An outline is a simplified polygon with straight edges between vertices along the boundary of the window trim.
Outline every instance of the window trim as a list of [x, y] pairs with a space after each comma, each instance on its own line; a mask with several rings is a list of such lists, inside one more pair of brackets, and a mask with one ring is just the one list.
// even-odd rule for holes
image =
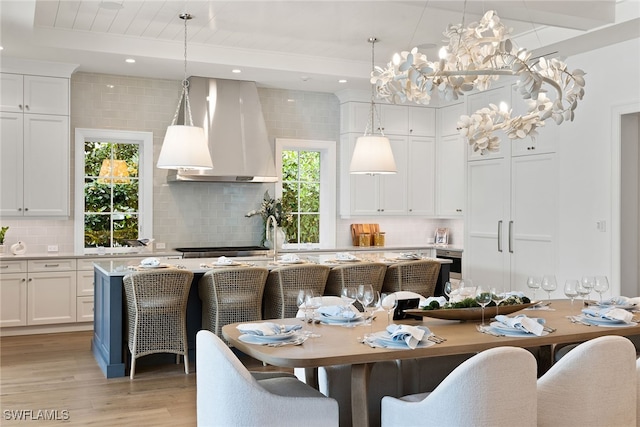
[[320, 230], [319, 234], [320, 238], [319, 244], [287, 244], [287, 248], [296, 249], [319, 248], [335, 248], [336, 240], [336, 172], [337, 168], [336, 159], [336, 141], [275, 138], [276, 168], [279, 179], [275, 189], [276, 198], [282, 198], [282, 151], [293, 150], [319, 151], [321, 168], [320, 175]]
[[[141, 237], [149, 238], [153, 236], [153, 132], [128, 131], [101, 129], [75, 128], [75, 174], [74, 187], [75, 191], [74, 204], [74, 247], [76, 255], [93, 254], [98, 254], [98, 248], [84, 248], [84, 171], [85, 167], [84, 156], [84, 145], [86, 141], [95, 140], [117, 143], [136, 143], [140, 145], [139, 175], [139, 224]], [[133, 248], [124, 247], [120, 248], [106, 248], [109, 253], [124, 253], [131, 252]]]

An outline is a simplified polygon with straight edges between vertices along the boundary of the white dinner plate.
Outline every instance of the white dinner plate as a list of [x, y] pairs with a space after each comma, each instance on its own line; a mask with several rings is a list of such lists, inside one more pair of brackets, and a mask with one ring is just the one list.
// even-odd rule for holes
[[167, 264], [161, 264], [159, 265], [154, 266], [150, 265], [138, 265], [139, 268], [150, 269], [152, 269], [167, 268], [171, 266]]
[[613, 319], [608, 319], [604, 318], [585, 315], [584, 314], [578, 317], [587, 323], [598, 326], [617, 327], [621, 327], [634, 326], [638, 324], [634, 322], [625, 322], [621, 320]]
[[276, 342], [281, 342], [296, 339], [298, 336], [295, 331], [290, 331], [290, 332], [283, 334], [272, 335], [268, 336], [264, 336], [249, 334], [243, 334], [239, 336], [239, 340], [246, 343], [255, 344], [266, 344]]
[[320, 315], [316, 317], [323, 323], [332, 324], [346, 324], [355, 323], [363, 321], [363, 317], [361, 313], [352, 318], [347, 318], [343, 316], [328, 316]]
[[632, 310], [636, 308], [639, 308], [634, 304], [613, 304], [601, 303], [603, 304], [598, 304], [597, 307], [602, 308], [612, 308], [610, 307], [628, 310]]
[[[520, 329], [510, 327], [500, 322], [495, 321], [490, 323], [490, 327], [495, 331], [502, 334], [509, 336], [516, 336], [533, 337], [538, 336], [534, 334]], [[548, 335], [548, 331], [543, 331], [541, 336]]]

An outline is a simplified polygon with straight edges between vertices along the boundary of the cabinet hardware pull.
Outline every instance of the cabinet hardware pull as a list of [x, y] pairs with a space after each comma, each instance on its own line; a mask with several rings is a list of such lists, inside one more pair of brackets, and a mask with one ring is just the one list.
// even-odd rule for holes
[[34, 279], [31, 278], [29, 278], [28, 281], [30, 282]]
[[31, 109], [29, 107], [29, 105], [25, 104], [25, 109], [27, 110]]
[[26, 208], [23, 210], [27, 211], [30, 209]]
[[4, 265], [0, 266], [0, 268], [7, 269], [5, 268], [9, 268], [9, 266], [8, 265]]
[[22, 208], [18, 208], [18, 211], [22, 211]]
[[21, 109], [23, 109], [23, 105], [21, 104], [18, 105], [19, 109], [23, 110]]
[[59, 267], [59, 264], [45, 264], [45, 267]]
[[501, 242], [502, 238], [502, 220], [499, 220], [498, 223], [498, 236], [497, 240], [498, 248], [498, 252], [502, 252], [502, 246]]
[[513, 221], [509, 221], [509, 252], [512, 253], [513, 253]]

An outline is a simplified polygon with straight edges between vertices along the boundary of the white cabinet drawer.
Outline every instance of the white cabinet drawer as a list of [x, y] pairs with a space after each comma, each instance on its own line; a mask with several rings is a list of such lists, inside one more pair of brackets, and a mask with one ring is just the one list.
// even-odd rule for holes
[[28, 260], [28, 266], [29, 272], [38, 272], [61, 271], [65, 271], [76, 270], [76, 259], [52, 259], [50, 260]]
[[93, 321], [94, 315], [94, 300], [92, 296], [83, 296], [81, 297], [77, 297], [76, 320], [78, 322], [86, 322]]
[[94, 270], [84, 270], [82, 271], [77, 271], [76, 283], [77, 289], [77, 296], [92, 296], [94, 293]]
[[27, 273], [27, 261], [6, 261], [2, 260], [0, 263], [0, 274], [9, 273]]

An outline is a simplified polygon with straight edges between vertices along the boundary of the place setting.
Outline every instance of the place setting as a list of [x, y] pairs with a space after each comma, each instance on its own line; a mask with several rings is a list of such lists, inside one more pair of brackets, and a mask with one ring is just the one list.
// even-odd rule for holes
[[624, 327], [637, 326], [637, 321], [634, 317], [633, 313], [625, 309], [609, 306], [611, 307], [587, 307], [582, 309], [580, 315], [574, 316], [568, 316], [572, 322], [584, 324], [588, 326], [613, 327]]
[[524, 337], [529, 337], [544, 336], [556, 331], [555, 329], [545, 325], [545, 318], [531, 318], [525, 315], [508, 316], [504, 315], [497, 315], [494, 320], [488, 326], [482, 325], [477, 326], [478, 331], [484, 333], [495, 336]]
[[242, 333], [238, 339], [243, 342], [250, 344], [264, 345], [272, 347], [278, 347], [288, 345], [300, 345], [304, 343], [309, 336], [301, 331], [302, 325], [291, 325], [279, 324], [272, 322], [259, 322], [257, 323], [246, 323], [237, 325], [237, 329]]
[[335, 258], [326, 260], [324, 263], [325, 264], [331, 265], [347, 263], [360, 262], [362, 261], [362, 259], [350, 253], [346, 252], [338, 252], [335, 254]]
[[250, 264], [238, 262], [228, 257], [224, 256], [220, 256], [214, 263], [208, 264], [202, 263], [200, 266], [203, 268], [219, 268], [232, 267], [249, 266]]
[[423, 348], [444, 342], [446, 339], [437, 336], [432, 333], [428, 327], [424, 326], [416, 326], [397, 324], [389, 324], [385, 330], [371, 333], [362, 338], [361, 342], [368, 345], [373, 348], [406, 349], [410, 349]]

